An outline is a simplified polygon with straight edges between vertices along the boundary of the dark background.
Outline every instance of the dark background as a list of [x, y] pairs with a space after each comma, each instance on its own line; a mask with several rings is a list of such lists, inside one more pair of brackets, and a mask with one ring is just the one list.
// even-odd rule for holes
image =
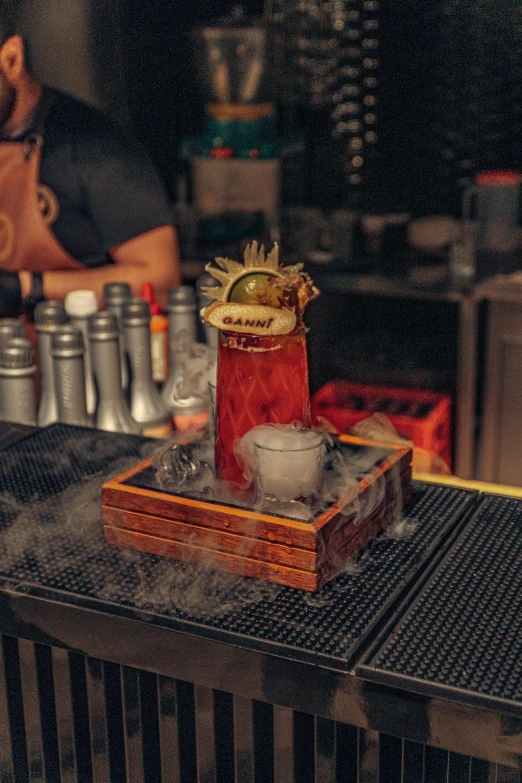
[[[414, 214], [458, 212], [459, 195], [479, 168], [522, 168], [522, 3], [518, 0], [380, 0], [379, 59], [378, 154], [365, 173], [366, 188], [362, 208], [386, 211], [406, 209]], [[194, 56], [188, 35], [191, 28], [227, 13], [235, 3], [219, 0], [127, 0], [121, 5], [131, 112], [135, 127], [161, 169], [171, 190], [178, 166], [176, 157], [181, 137], [199, 131], [203, 116], [194, 74]], [[345, 186], [334, 165], [328, 173], [332, 203], [325, 206], [337, 207]], [[312, 112], [302, 117], [304, 133], [315, 134], [323, 119]], [[263, 0], [245, 0], [243, 6], [248, 13], [261, 15]], [[321, 201], [320, 186], [316, 182], [313, 193]]]
[[[194, 59], [197, 55], [192, 48], [189, 35], [192, 28], [227, 14], [236, 3], [223, 0], [125, 0], [121, 7], [126, 52], [130, 108], [137, 131], [171, 184], [176, 170], [176, 154], [182, 137], [200, 130], [203, 114], [195, 79]], [[261, 15], [263, 8], [263, 0], [246, 0], [241, 4], [248, 14]]]

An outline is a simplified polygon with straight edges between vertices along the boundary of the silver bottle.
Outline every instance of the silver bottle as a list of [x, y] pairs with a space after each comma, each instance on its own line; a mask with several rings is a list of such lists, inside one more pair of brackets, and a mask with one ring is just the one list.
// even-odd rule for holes
[[135, 298], [123, 305], [122, 325], [126, 359], [129, 371], [129, 385], [128, 396], [130, 400], [130, 410], [132, 418], [142, 426], [143, 434], [153, 437], [167, 437], [170, 429], [170, 416], [157, 390], [152, 377], [152, 368], [150, 334], [150, 310], [148, 302], [142, 299]]
[[125, 357], [124, 346], [121, 331], [121, 321], [123, 309], [123, 305], [132, 298], [132, 293], [130, 285], [124, 282], [112, 282], [104, 285], [103, 290], [103, 302], [105, 309], [115, 315], [117, 319], [119, 328], [119, 344], [122, 384], [122, 388], [126, 391], [128, 384], [128, 372]]
[[34, 323], [37, 334], [41, 389], [40, 394], [40, 402], [38, 410], [38, 425], [44, 427], [58, 421], [58, 409], [56, 397], [51, 350], [51, 334], [55, 327], [66, 322], [67, 318], [63, 304], [53, 299], [37, 303], [34, 313]]
[[25, 339], [25, 331], [22, 323], [16, 318], [0, 318], [0, 343], [6, 340], [18, 338], [19, 339]]
[[[202, 288], [218, 287], [220, 284], [213, 276], [208, 273], [203, 273], [196, 279], [196, 287], [198, 307], [199, 312], [208, 306], [214, 301], [205, 293], [203, 293]], [[219, 331], [215, 328], [203, 321], [203, 325], [206, 342], [213, 350], [217, 351], [219, 342]]]
[[[18, 338], [23, 340], [25, 337], [25, 331], [22, 323], [16, 318], [6, 318], [8, 317], [0, 319], [0, 345], [9, 340]], [[0, 397], [0, 419], [4, 418], [1, 413], [1, 395]]]
[[87, 412], [84, 357], [84, 344], [82, 332], [71, 323], [55, 327], [51, 335], [51, 351], [58, 412], [58, 419], [61, 423], [88, 427], [93, 426]]
[[29, 425], [37, 425], [35, 378], [36, 368], [33, 347], [28, 340], [21, 338], [14, 338], [0, 344], [0, 419], [8, 422]]
[[165, 405], [172, 411], [172, 399], [175, 391], [175, 387], [179, 380], [179, 342], [187, 343], [196, 342], [197, 338], [197, 309], [194, 289], [188, 285], [169, 290], [167, 298], [168, 328], [168, 345], [169, 375], [162, 390], [161, 396]]
[[197, 308], [194, 288], [190, 286], [180, 286], [180, 287], [168, 290], [166, 310], [168, 315], [168, 333], [169, 345], [175, 339], [177, 334], [183, 329], [187, 331], [190, 339], [196, 342], [197, 338]]
[[95, 422], [95, 426], [101, 430], [134, 434], [141, 434], [141, 427], [132, 419], [125, 400], [121, 384], [119, 344], [119, 330], [117, 317], [108, 311], [102, 311], [90, 317], [88, 325], [93, 374], [97, 395], [97, 406]]
[[91, 360], [89, 348], [88, 333], [88, 318], [92, 315], [97, 312], [98, 308], [96, 297], [93, 291], [89, 290], [75, 290], [67, 294], [64, 302], [65, 310], [71, 321], [83, 334], [84, 349], [85, 377], [87, 411], [90, 416], [94, 415], [96, 408], [96, 395], [92, 373]]

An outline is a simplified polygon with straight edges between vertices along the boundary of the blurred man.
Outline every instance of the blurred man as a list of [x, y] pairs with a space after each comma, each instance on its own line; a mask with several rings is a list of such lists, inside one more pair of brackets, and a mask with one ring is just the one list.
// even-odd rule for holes
[[149, 280], [153, 282], [158, 299], [163, 299], [168, 288], [179, 284], [179, 250], [168, 201], [159, 177], [146, 157], [123, 137], [122, 132], [97, 110], [67, 95], [40, 85], [26, 70], [23, 39], [17, 34], [8, 0], [0, 0], [0, 318], [28, 311], [41, 299], [63, 299], [70, 290], [85, 288], [94, 290], [100, 300], [104, 283], [111, 281], [127, 281], [138, 296], [142, 282]]

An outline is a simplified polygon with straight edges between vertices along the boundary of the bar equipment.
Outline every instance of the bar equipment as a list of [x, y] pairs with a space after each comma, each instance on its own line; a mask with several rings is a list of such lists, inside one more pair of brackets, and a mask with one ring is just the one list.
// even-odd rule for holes
[[126, 391], [128, 384], [128, 373], [125, 360], [124, 347], [121, 332], [121, 320], [124, 303], [132, 298], [132, 293], [130, 285], [124, 282], [112, 282], [104, 285], [103, 290], [103, 303], [105, 308], [116, 316], [118, 322], [119, 332], [119, 347], [121, 368], [122, 388]]
[[88, 331], [88, 318], [92, 315], [97, 312], [98, 308], [96, 297], [93, 291], [87, 290], [77, 290], [68, 293], [64, 302], [65, 310], [71, 321], [83, 334], [84, 353], [86, 394], [87, 411], [90, 416], [94, 416], [96, 409], [96, 392], [92, 375], [91, 359], [89, 350]]
[[14, 338], [0, 344], [0, 419], [7, 422], [36, 426], [37, 420], [35, 382], [36, 368], [33, 349], [31, 344], [28, 340], [21, 338]]
[[98, 429], [114, 432], [121, 432], [133, 434], [141, 434], [141, 428], [132, 418], [127, 406], [122, 389], [119, 360], [119, 331], [117, 317], [111, 313], [102, 311], [90, 317], [88, 323], [93, 375], [97, 392], [97, 405], [95, 423]]
[[62, 303], [54, 300], [46, 300], [37, 304], [35, 309], [34, 316], [35, 329], [37, 333], [39, 362], [41, 385], [40, 398], [38, 410], [38, 426], [45, 427], [59, 420], [53, 369], [53, 362], [51, 354], [51, 334], [56, 326], [63, 324], [67, 321], [67, 315]]
[[485, 359], [483, 375], [483, 400], [480, 411], [477, 463], [474, 475], [478, 480], [521, 487], [522, 483], [522, 453], [520, 447], [520, 434], [522, 423], [522, 408], [520, 404], [520, 380], [522, 369], [522, 291], [519, 272], [489, 281], [481, 286], [482, 305], [486, 304], [488, 316], [484, 337]]
[[267, 229], [273, 242], [279, 235], [280, 169], [280, 140], [278, 136], [274, 101], [275, 93], [273, 42], [269, 25], [263, 19], [249, 19], [237, 7], [228, 18], [217, 20], [215, 24], [196, 29], [193, 34], [201, 91], [205, 104], [206, 119], [202, 133], [196, 139], [187, 139], [183, 146], [183, 154], [191, 170], [193, 202], [198, 218], [198, 233], [204, 240], [217, 242], [238, 241], [247, 236]]
[[51, 335], [51, 351], [59, 421], [65, 424], [91, 427], [92, 423], [87, 411], [84, 355], [85, 350], [82, 332], [73, 323], [56, 326]]
[[522, 178], [518, 171], [483, 171], [477, 174], [474, 184], [464, 190], [462, 200], [462, 217], [465, 222], [476, 221], [478, 225], [478, 234], [476, 240], [477, 249], [494, 253], [512, 253], [519, 245], [520, 189]]
[[143, 434], [150, 437], [167, 437], [170, 431], [170, 415], [159, 394], [152, 378], [152, 368], [150, 334], [150, 309], [148, 304], [144, 299], [134, 298], [123, 305], [122, 324], [126, 359], [129, 371], [129, 385], [130, 413], [135, 422], [142, 426]]
[[327, 421], [339, 432], [352, 432], [352, 428], [375, 412], [385, 414], [390, 424], [401, 437], [411, 441], [413, 446], [438, 456], [450, 467], [452, 463], [452, 400], [450, 396], [440, 393], [421, 390], [365, 385], [342, 380], [328, 382], [314, 393], [311, 400], [312, 410], [312, 418], [314, 422]]

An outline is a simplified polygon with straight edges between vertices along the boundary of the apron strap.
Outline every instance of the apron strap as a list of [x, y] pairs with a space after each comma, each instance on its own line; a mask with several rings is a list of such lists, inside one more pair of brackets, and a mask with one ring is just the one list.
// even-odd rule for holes
[[50, 88], [44, 86], [42, 89], [42, 94], [39, 101], [34, 110], [34, 121], [31, 125], [31, 129], [25, 137], [23, 141], [23, 145], [25, 157], [29, 160], [35, 152], [37, 148], [42, 148], [44, 143], [44, 130], [47, 117], [52, 104], [55, 98], [55, 91]]
[[35, 109], [35, 121], [32, 125], [29, 135], [36, 135], [43, 136], [46, 120], [50, 109], [55, 99], [55, 91], [51, 88], [44, 86], [42, 89], [42, 93], [39, 101]]

